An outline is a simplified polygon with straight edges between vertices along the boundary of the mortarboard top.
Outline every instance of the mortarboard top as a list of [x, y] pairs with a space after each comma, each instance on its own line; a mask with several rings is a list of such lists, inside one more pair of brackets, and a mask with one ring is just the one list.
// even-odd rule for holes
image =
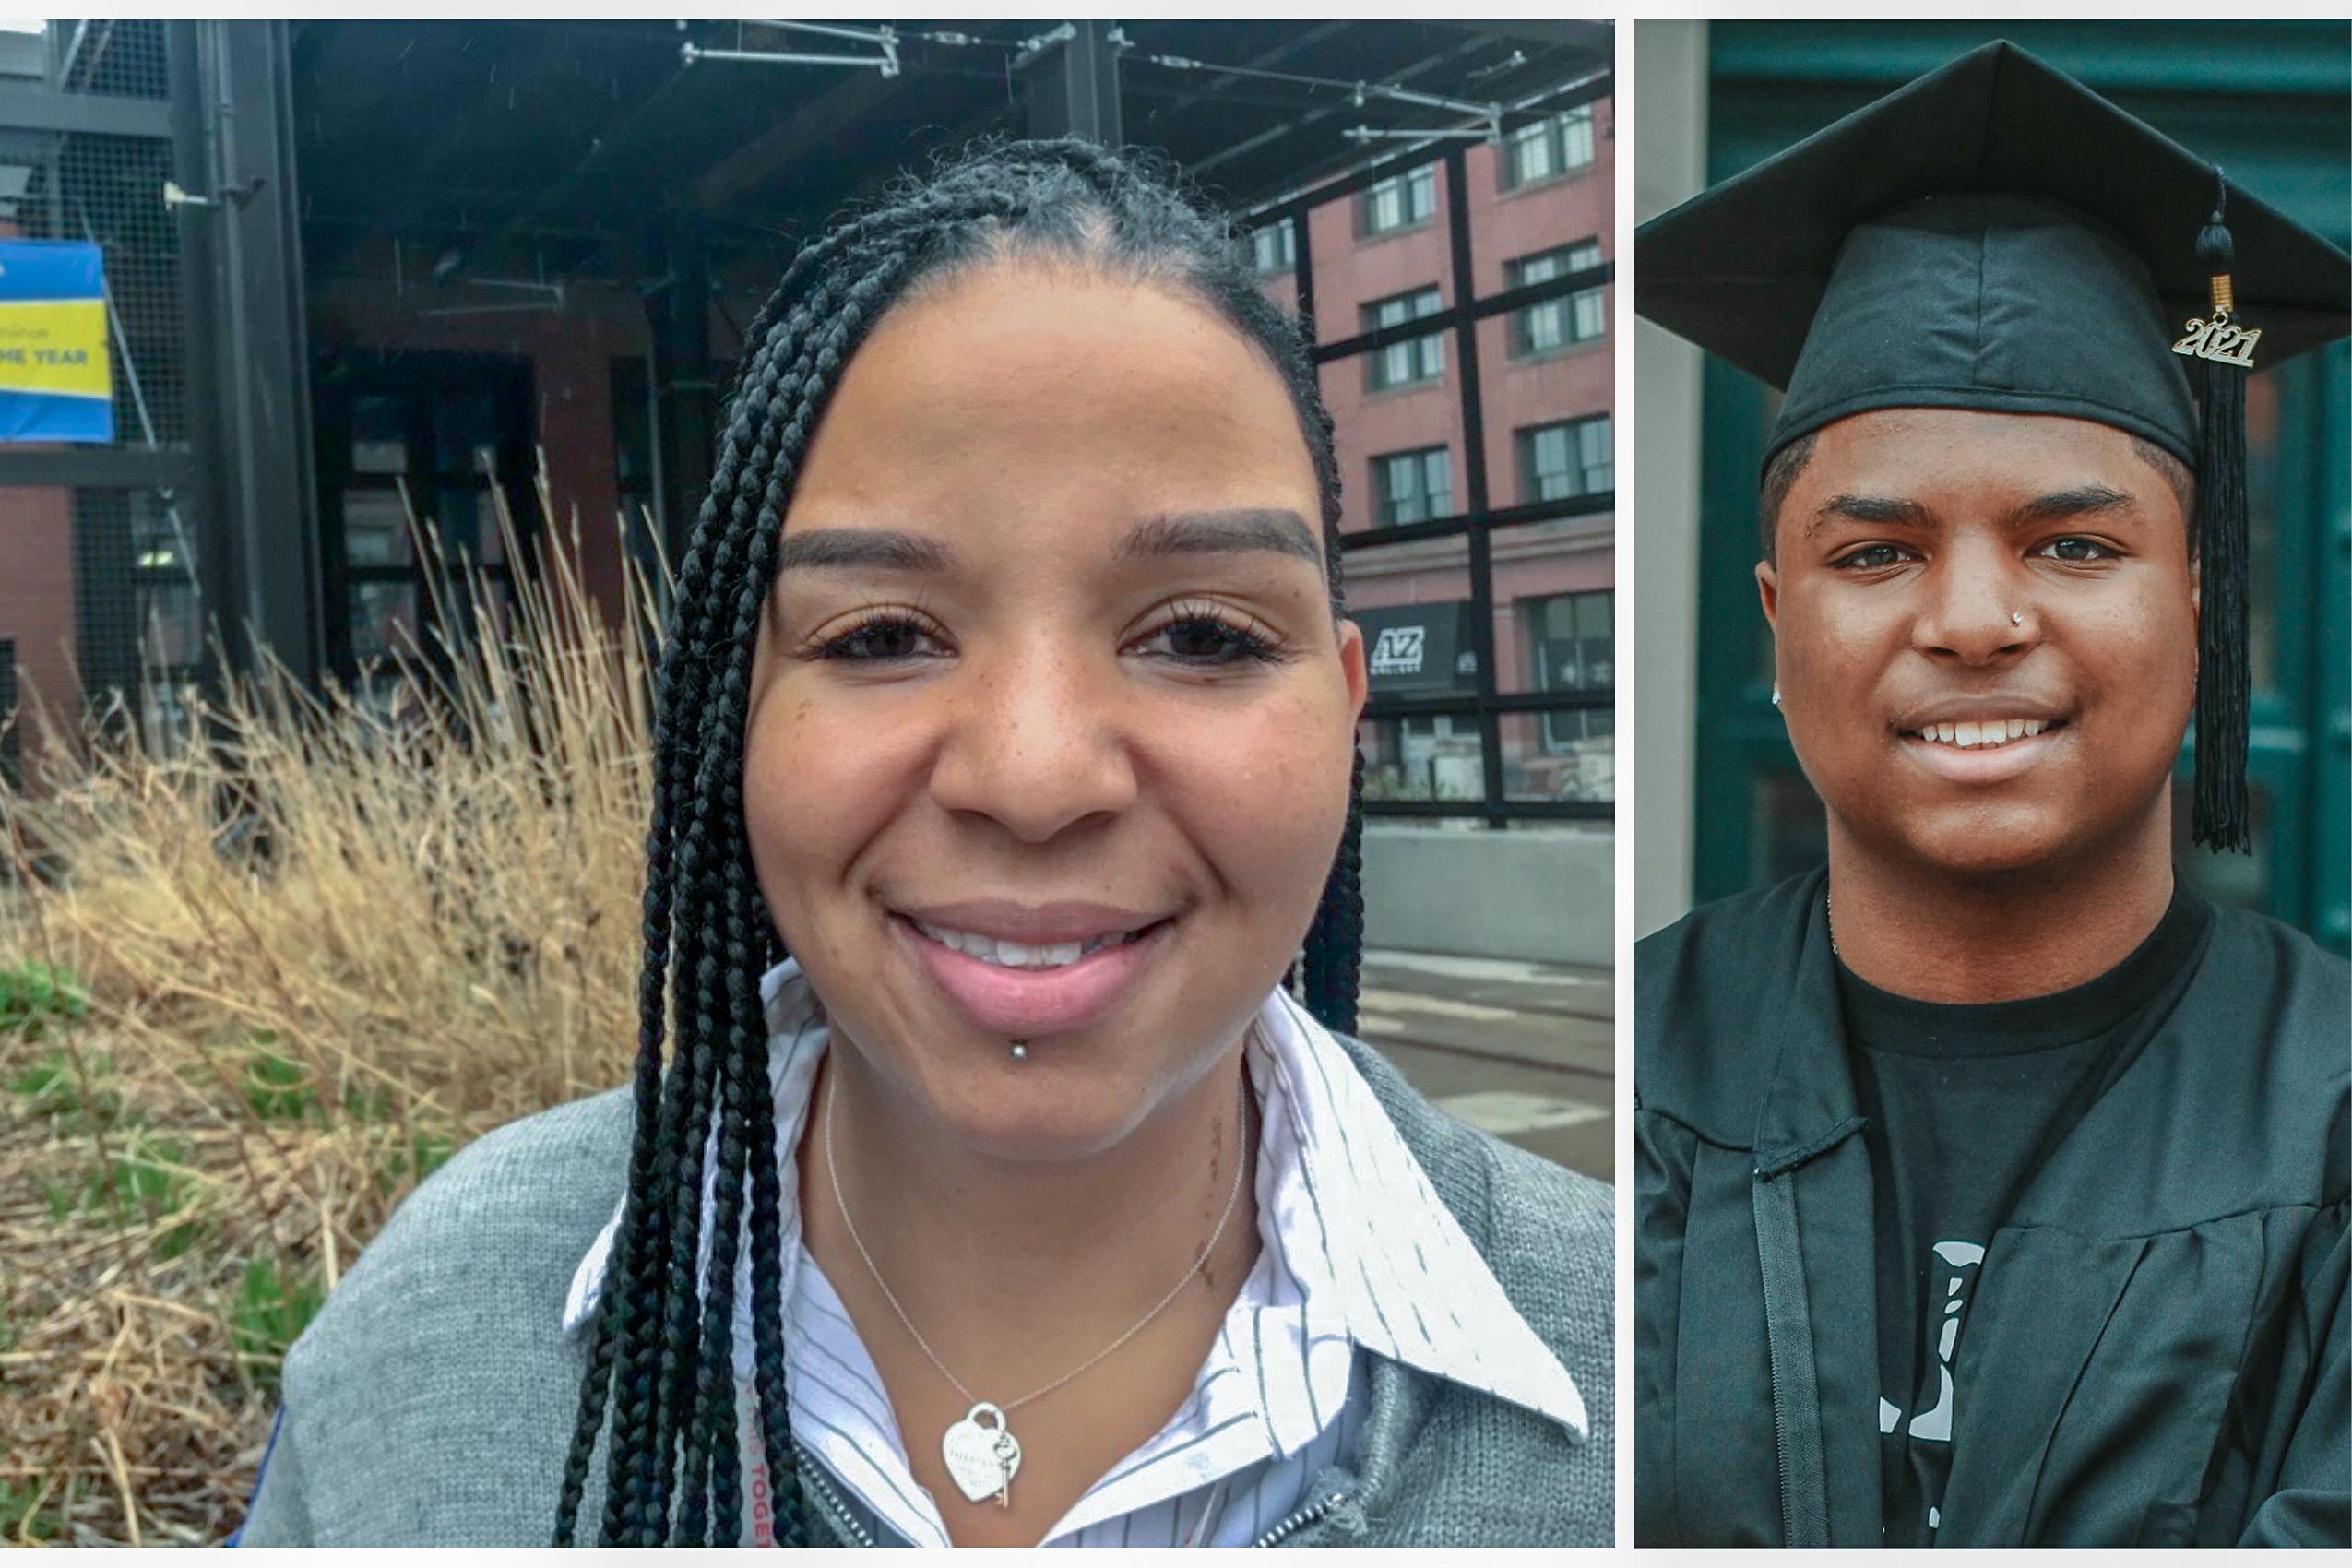
[[[2098, 398], [2138, 424], [2186, 424], [2162, 443], [2195, 462], [2184, 361], [2168, 351], [2187, 318], [2206, 314], [2209, 270], [2195, 248], [2221, 185], [2215, 167], [2013, 44], [1996, 42], [1979, 47], [1641, 226], [1635, 239], [1635, 292], [1639, 313], [1789, 394], [1800, 420], [1830, 405], [1907, 406], [1899, 397], [1868, 402], [1873, 392], [1958, 365], [1962, 349], [2010, 355], [2011, 386], [1985, 386], [1986, 401], [1931, 405], [2057, 411], [2019, 406], [2035, 396], [2088, 398], [2083, 417], [2099, 419]], [[2241, 325], [2261, 331], [2257, 369], [2346, 334], [2352, 257], [2233, 184], [2227, 204]], [[1942, 199], [1966, 196], [1993, 198], [1981, 294], [1946, 264], [1977, 255], [1966, 203]], [[2153, 352], [2122, 314], [2142, 300], [2157, 308]], [[1814, 345], [1813, 362], [1800, 365], [1818, 314], [1823, 339], [1877, 327], [1870, 341]], [[1840, 257], [1865, 224], [1871, 254]], [[1772, 446], [1800, 435], [1786, 407]], [[1914, 215], [1888, 230], [1872, 222], [1916, 203]]]
[[[2352, 256], [2234, 185], [2212, 165], [2034, 56], [2002, 41], [1973, 50], [1637, 229], [1634, 300], [1639, 313], [1788, 393], [1765, 456], [1847, 414], [1890, 407], [1952, 407], [2080, 417], [2126, 430], [2174, 452], [2199, 476], [2196, 535], [2205, 580], [2199, 653], [2197, 837], [2244, 848], [2246, 687], [2243, 359], [2220, 357], [2226, 340], [2199, 335], [2215, 308], [2227, 306], [2233, 327], [2258, 336], [2250, 364], [2262, 369], [2346, 333], [2352, 300]], [[2175, 350], [2178, 340], [2216, 350], [2195, 358]]]

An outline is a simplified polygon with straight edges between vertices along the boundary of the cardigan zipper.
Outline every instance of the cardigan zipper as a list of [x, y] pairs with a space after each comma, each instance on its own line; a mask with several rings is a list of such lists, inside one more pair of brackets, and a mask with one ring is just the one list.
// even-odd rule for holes
[[824, 1467], [805, 1447], [795, 1443], [801, 1461], [795, 1467], [802, 1485], [816, 1491], [835, 1519], [847, 1527], [847, 1532], [854, 1538], [853, 1544], [873, 1549], [876, 1544], [871, 1534], [857, 1520], [826, 1476]]
[[1317, 1502], [1297, 1510], [1252, 1544], [1255, 1548], [1269, 1548], [1277, 1545], [1288, 1537], [1322, 1518], [1345, 1499], [1345, 1492], [1333, 1492]]

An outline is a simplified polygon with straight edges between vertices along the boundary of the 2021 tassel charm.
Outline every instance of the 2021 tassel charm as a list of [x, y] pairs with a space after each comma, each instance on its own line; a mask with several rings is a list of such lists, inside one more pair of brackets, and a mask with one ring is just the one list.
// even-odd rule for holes
[[2224, 220], [2227, 184], [2217, 175], [2216, 203], [2195, 247], [2210, 276], [2211, 313], [2206, 318], [2192, 318], [2172, 350], [2197, 362], [2200, 429], [2194, 524], [2201, 587], [2199, 623], [2192, 837], [2220, 850], [2251, 849], [2247, 768], [2251, 675], [2247, 644], [2249, 608], [2245, 383], [2262, 331], [2241, 327], [2234, 320], [2234, 243]]

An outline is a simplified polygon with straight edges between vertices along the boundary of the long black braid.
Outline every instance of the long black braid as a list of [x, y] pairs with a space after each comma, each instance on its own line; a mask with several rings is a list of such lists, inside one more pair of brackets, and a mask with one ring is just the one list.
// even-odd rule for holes
[[[767, 1494], [779, 1545], [810, 1542], [789, 1421], [782, 1323], [779, 1152], [758, 978], [785, 954], [754, 874], [743, 815], [742, 765], [753, 656], [786, 510], [813, 435], [846, 364], [881, 317], [912, 292], [989, 259], [1036, 256], [1192, 294], [1263, 350], [1287, 383], [1318, 481], [1333, 612], [1342, 612], [1338, 479], [1332, 434], [1301, 327], [1259, 292], [1242, 238], [1189, 199], [1162, 166], [1078, 141], [1014, 143], [978, 151], [838, 223], [798, 254], [750, 327], [713, 478], [679, 572], [657, 691], [655, 789], [647, 848], [639, 1031], [627, 1197], [596, 1313], [554, 1529], [556, 1544], [572, 1544], [597, 1453], [604, 1454], [601, 1540], [606, 1545], [733, 1543], [743, 1526], [733, 1331], [747, 1195], [754, 1384]], [[1345, 833], [1302, 951], [1306, 1005], [1330, 1028], [1353, 1031], [1361, 948], [1361, 755], [1354, 763]]]

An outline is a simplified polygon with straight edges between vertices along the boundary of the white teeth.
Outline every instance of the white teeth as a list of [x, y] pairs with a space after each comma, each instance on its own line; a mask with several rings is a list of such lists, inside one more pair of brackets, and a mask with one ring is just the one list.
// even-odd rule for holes
[[2038, 735], [2048, 728], [2048, 721], [2010, 719], [1990, 720], [1929, 724], [1915, 732], [1922, 739], [1964, 748], [1983, 748], [2002, 745], [2011, 741]]
[[986, 963], [1004, 967], [1039, 969], [1064, 967], [1102, 947], [1129, 940], [1129, 933], [1110, 933], [1078, 942], [1036, 944], [1015, 943], [916, 921], [917, 929], [930, 939]]

